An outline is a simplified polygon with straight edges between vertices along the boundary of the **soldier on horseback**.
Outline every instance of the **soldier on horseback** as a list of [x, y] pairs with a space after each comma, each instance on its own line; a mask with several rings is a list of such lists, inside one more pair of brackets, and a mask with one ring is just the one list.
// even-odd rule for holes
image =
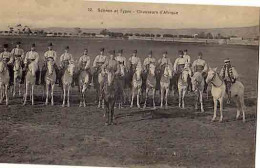
[[177, 86], [178, 80], [179, 77], [183, 70], [184, 70], [185, 66], [185, 65], [187, 62], [186, 58], [183, 57], [184, 54], [182, 50], [179, 50], [178, 53], [179, 53], [179, 57], [175, 60], [173, 67], [173, 70], [175, 75], [174, 75], [176, 80], [175, 82], [175, 86]]
[[[192, 65], [192, 69], [193, 73], [197, 72], [201, 72], [201, 73], [203, 77], [205, 81], [207, 77], [208, 66], [207, 62], [201, 57], [203, 56], [202, 52], [199, 52], [198, 55], [198, 59], [194, 61]], [[207, 83], [205, 82], [204, 88], [204, 92], [206, 92], [207, 87]]]
[[53, 45], [51, 42], [48, 47], [48, 52], [47, 50], [44, 54], [44, 62], [41, 73], [41, 84], [45, 84], [45, 77], [47, 69], [47, 61], [51, 60], [54, 61], [54, 68], [57, 75], [58, 73], [58, 67], [55, 62], [56, 62], [57, 56], [56, 52], [54, 51], [52, 47], [53, 47]]
[[39, 83], [40, 72], [39, 69], [39, 55], [35, 50], [36, 45], [33, 43], [31, 46], [31, 50], [27, 52], [24, 60], [24, 71], [26, 75], [28, 68], [29, 64], [33, 63], [32, 62], [36, 63], [37, 67], [36, 74], [36, 85], [40, 84]]
[[183, 58], [187, 60], [186, 61], [190, 66], [191, 62], [190, 57], [188, 54], [188, 50], [186, 49], [182, 52], [184, 52], [183, 57]]
[[4, 49], [2, 53], [0, 53], [0, 61], [3, 61], [7, 66], [9, 73], [10, 76], [9, 85], [12, 85], [12, 82], [10, 81], [13, 81], [13, 59], [12, 55], [8, 50], [8, 44], [4, 44], [3, 47]]
[[[86, 71], [90, 76], [91, 74], [91, 68], [90, 70], [91, 63], [90, 56], [88, 54], [88, 49], [86, 48], [83, 53], [83, 54], [79, 59], [78, 63], [79, 69], [79, 71], [77, 75], [78, 76], [82, 71]], [[90, 78], [91, 80], [91, 77]]]
[[[11, 52], [12, 56], [13, 56], [14, 60], [19, 59], [20, 59], [21, 63], [21, 67], [24, 68], [24, 62], [23, 64], [25, 56], [24, 51], [21, 47], [20, 49], [21, 42], [17, 42], [16, 44], [16, 48], [13, 48]], [[21, 83], [24, 83], [25, 72], [23, 72], [22, 79], [21, 78]], [[12, 81], [12, 78], [11, 79]]]
[[147, 72], [148, 72], [150, 64], [154, 64], [155, 65], [156, 64], [156, 60], [152, 55], [152, 51], [150, 51], [147, 58], [146, 57], [143, 64], [144, 68], [144, 71]]
[[229, 59], [225, 59], [224, 61], [225, 65], [222, 68], [220, 72], [220, 74], [226, 85], [226, 92], [228, 96], [228, 98], [227, 103], [230, 104], [231, 94], [230, 87], [231, 89], [232, 84], [234, 84], [238, 78], [239, 76], [236, 70], [231, 64]]
[[130, 67], [130, 74], [133, 75], [135, 71], [135, 68], [138, 66], [142, 66], [141, 63], [141, 61], [139, 57], [137, 57], [137, 50], [134, 50], [133, 54], [132, 55], [129, 59]]
[[163, 53], [162, 58], [159, 59], [158, 62], [159, 69], [161, 70], [160, 73], [162, 74], [165, 67], [165, 66], [169, 65], [172, 66], [172, 64], [170, 58], [167, 57], [168, 52], [166, 51], [164, 52]]
[[116, 62], [117, 60], [119, 64], [124, 66], [125, 68], [126, 66], [126, 59], [123, 55], [122, 57], [123, 51], [122, 49], [118, 51], [117, 54], [118, 54], [115, 58]]
[[97, 83], [98, 85], [98, 74], [100, 73], [102, 65], [104, 64], [106, 60], [106, 56], [104, 54], [104, 50], [106, 49], [102, 48], [100, 50], [100, 54], [95, 57], [93, 64], [93, 80], [95, 89], [99, 89]]
[[65, 48], [65, 52], [61, 55], [60, 60], [60, 67], [59, 82], [59, 86], [63, 85], [62, 84], [62, 83], [61, 79], [66, 69], [70, 62], [70, 61], [74, 61], [72, 54], [69, 53], [69, 46], [66, 46]]

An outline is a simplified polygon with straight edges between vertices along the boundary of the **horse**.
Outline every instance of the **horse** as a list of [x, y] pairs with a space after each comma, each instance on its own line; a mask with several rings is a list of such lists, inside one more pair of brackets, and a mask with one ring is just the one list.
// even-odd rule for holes
[[28, 66], [27, 71], [25, 75], [25, 88], [24, 101], [23, 106], [26, 105], [28, 93], [29, 86], [31, 85], [31, 89], [30, 96], [32, 103], [33, 106], [34, 104], [34, 87], [36, 83], [36, 73], [38, 66], [36, 62], [31, 62]]
[[186, 67], [186, 64], [180, 75], [178, 78], [178, 84], [177, 84], [179, 96], [179, 107], [184, 108], [185, 108], [184, 100], [185, 94], [187, 90], [188, 84], [188, 80], [189, 74], [191, 77], [191, 71], [190, 69]]
[[155, 69], [155, 65], [151, 64], [149, 66], [149, 71], [147, 75], [146, 83], [146, 87], [144, 88], [146, 88], [145, 93], [146, 91], [145, 102], [143, 108], [146, 108], [146, 105], [149, 91], [152, 90], [152, 93], [153, 97], [152, 95], [153, 103], [153, 108], [155, 108], [155, 100], [154, 102], [155, 96], [156, 82]]
[[132, 82], [132, 94], [131, 103], [130, 107], [132, 108], [133, 107], [133, 103], [135, 95], [136, 90], [137, 91], [136, 96], [137, 94], [137, 107], [140, 108], [140, 98], [142, 83], [141, 72], [142, 74], [142, 68], [138, 66], [135, 69], [135, 71], [133, 75]]
[[6, 100], [6, 104], [7, 106], [9, 102], [8, 91], [9, 84], [10, 78], [9, 73], [6, 62], [0, 61], [0, 102], [1, 104], [4, 98], [5, 95]]
[[62, 81], [63, 96], [63, 100], [62, 107], [65, 107], [66, 94], [67, 92], [67, 107], [70, 107], [70, 103], [69, 99], [70, 95], [70, 89], [73, 82], [73, 77], [75, 65], [74, 63], [70, 61], [65, 70], [63, 75], [61, 79]]
[[16, 93], [16, 86], [18, 82], [18, 94], [20, 97], [21, 93], [21, 84], [22, 80], [21, 82], [22, 78], [22, 62], [21, 58], [19, 58], [15, 57], [13, 70], [14, 72], [14, 77], [13, 92], [13, 97], [15, 97]]
[[[219, 101], [220, 105], [220, 117], [219, 122], [222, 122], [223, 120], [223, 102], [226, 91], [226, 87], [225, 83], [221, 78], [217, 72], [216, 73], [217, 68], [211, 69], [210, 67], [209, 70], [208, 75], [206, 81], [207, 83], [211, 83], [212, 87], [211, 89], [211, 93], [213, 97], [214, 107], [214, 114], [212, 120], [213, 121], [215, 121], [216, 117], [217, 105], [217, 101]], [[237, 108], [237, 112], [236, 119], [238, 119], [240, 115], [241, 110], [243, 114], [243, 122], [245, 122], [246, 121], [245, 116], [244, 94], [244, 86], [241, 82], [236, 80], [236, 82], [232, 84], [231, 89], [230, 87], [231, 94], [231, 98], [235, 100]]]
[[163, 102], [165, 98], [165, 106], [167, 109], [168, 103], [168, 96], [170, 85], [170, 81], [172, 77], [172, 67], [171, 69], [170, 65], [166, 65], [164, 68], [163, 72], [160, 78], [160, 87], [161, 103], [161, 109], [163, 106]]
[[90, 72], [84, 69], [80, 71], [78, 78], [78, 87], [81, 97], [79, 107], [86, 107], [86, 92], [91, 82]]
[[204, 79], [201, 73], [202, 72], [195, 72], [191, 78], [192, 87], [192, 91], [194, 91], [196, 95], [195, 104], [195, 109], [198, 110], [198, 101], [200, 102], [201, 112], [204, 112], [203, 103], [203, 94], [205, 83]]
[[117, 96], [116, 89], [115, 74], [109, 71], [107, 71], [105, 76], [104, 83], [104, 87], [102, 91], [103, 97], [104, 97], [105, 109], [105, 115], [103, 116], [107, 116], [107, 120], [105, 124], [106, 125], [114, 125], [114, 111], [115, 101]]
[[46, 98], [45, 105], [48, 105], [49, 95], [49, 90], [51, 90], [51, 103], [52, 107], [54, 104], [54, 100], [53, 95], [56, 79], [57, 76], [54, 66], [55, 63], [53, 59], [49, 59], [47, 62], [47, 70], [45, 76], [45, 84], [46, 94]]
[[116, 90], [117, 96], [118, 107], [119, 109], [122, 108], [123, 103], [125, 99], [126, 95], [124, 90], [125, 86], [125, 82], [126, 72], [125, 68], [123, 64], [119, 64], [119, 73], [115, 76], [116, 80], [115, 79], [117, 88]]

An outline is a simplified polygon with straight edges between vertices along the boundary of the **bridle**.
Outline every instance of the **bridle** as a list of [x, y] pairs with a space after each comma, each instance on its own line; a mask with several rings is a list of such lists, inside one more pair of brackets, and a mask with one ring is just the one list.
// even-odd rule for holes
[[214, 87], [219, 87], [223, 85], [223, 80], [219, 79], [221, 80], [221, 84], [218, 86], [212, 81], [216, 78], [216, 76], [219, 74], [215, 72], [214, 75], [210, 81], [211, 83]]

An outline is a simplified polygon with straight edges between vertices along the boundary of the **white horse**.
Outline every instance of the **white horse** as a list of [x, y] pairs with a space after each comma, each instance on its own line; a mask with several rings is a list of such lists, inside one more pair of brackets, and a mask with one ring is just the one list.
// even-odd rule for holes
[[28, 93], [29, 86], [31, 85], [31, 89], [30, 96], [32, 103], [33, 106], [34, 104], [34, 88], [36, 80], [36, 73], [38, 66], [36, 62], [32, 62], [28, 65], [27, 72], [25, 78], [25, 85], [26, 87], [24, 97], [24, 101], [23, 105], [26, 105]]
[[[212, 119], [212, 121], [215, 121], [216, 117], [217, 105], [217, 101], [219, 101], [220, 105], [220, 117], [219, 122], [222, 122], [223, 120], [223, 101], [225, 94], [226, 86], [224, 82], [220, 77], [218, 73], [216, 72], [217, 68], [211, 69], [210, 67], [206, 81], [207, 83], [211, 83], [212, 85], [211, 93], [212, 93], [214, 105], [214, 115]], [[244, 88], [243, 84], [239, 81], [236, 81], [231, 87], [230, 89], [231, 93], [231, 98], [233, 98], [236, 102], [237, 108], [237, 112], [236, 119], [238, 119], [240, 115], [241, 110], [243, 114], [243, 122], [245, 122], [245, 114], [244, 95]]]
[[161, 77], [160, 82], [161, 99], [161, 107], [163, 107], [163, 102], [165, 98], [165, 106], [167, 109], [168, 103], [168, 96], [170, 84], [170, 81], [172, 77], [172, 67], [171, 69], [170, 65], [166, 65], [164, 69], [164, 72]]
[[22, 71], [22, 65], [21, 67], [22, 62], [21, 58], [17, 58], [16, 56], [14, 63], [14, 68], [13, 66], [14, 73], [14, 77], [13, 92], [13, 97], [15, 97], [16, 93], [16, 86], [18, 82], [18, 94], [20, 97], [21, 93], [21, 87]]
[[134, 73], [132, 81], [132, 94], [131, 103], [130, 107], [133, 107], [133, 103], [135, 95], [136, 90], [137, 91], [136, 96], [137, 94], [137, 107], [140, 108], [140, 98], [142, 83], [142, 76], [141, 78], [142, 68], [138, 66], [137, 66]]
[[124, 91], [125, 85], [125, 81], [126, 73], [125, 66], [123, 64], [119, 64], [119, 68], [118, 72], [115, 77], [116, 78], [115, 82], [116, 80], [117, 91], [116, 89], [118, 108], [121, 109], [125, 98], [127, 96], [125, 90]]
[[185, 105], [184, 100], [185, 94], [187, 90], [188, 84], [188, 78], [189, 74], [191, 77], [191, 71], [185, 64], [185, 67], [180, 75], [178, 79], [178, 85], [179, 101], [179, 107], [185, 108]]
[[192, 89], [195, 93], [196, 95], [195, 104], [195, 108], [197, 111], [198, 107], [198, 101], [200, 102], [201, 112], [204, 112], [203, 103], [203, 93], [205, 82], [203, 77], [201, 73], [202, 72], [195, 72], [193, 76], [191, 77]]
[[91, 82], [90, 76], [89, 72], [85, 70], [81, 70], [81, 72], [79, 74], [78, 83], [79, 87], [79, 91], [81, 96], [79, 107], [83, 107], [82, 106], [86, 107], [86, 99], [85, 101], [86, 97], [85, 99], [86, 95], [86, 91]]
[[5, 96], [6, 100], [6, 105], [8, 105], [9, 101], [8, 92], [9, 82], [10, 80], [9, 73], [6, 63], [5, 63], [2, 61], [0, 61], [0, 102], [1, 104]]
[[154, 102], [155, 96], [156, 82], [155, 69], [155, 65], [151, 64], [149, 66], [149, 71], [147, 76], [146, 85], [146, 94], [144, 106], [143, 108], [146, 108], [146, 105], [149, 91], [152, 90], [153, 107], [153, 108], [157, 108], [155, 106], [155, 100]]
[[46, 94], [46, 98], [45, 105], [48, 105], [49, 97], [49, 89], [51, 92], [51, 105], [54, 105], [54, 100], [53, 95], [55, 84], [56, 78], [57, 76], [55, 71], [54, 66], [55, 63], [53, 59], [49, 59], [47, 62], [47, 70], [45, 76], [45, 84]]
[[67, 107], [70, 107], [70, 91], [73, 80], [73, 76], [75, 67], [75, 64], [73, 62], [69, 62], [69, 63], [62, 77], [62, 81], [63, 97], [63, 102], [62, 107], [65, 107], [66, 94], [67, 92]]

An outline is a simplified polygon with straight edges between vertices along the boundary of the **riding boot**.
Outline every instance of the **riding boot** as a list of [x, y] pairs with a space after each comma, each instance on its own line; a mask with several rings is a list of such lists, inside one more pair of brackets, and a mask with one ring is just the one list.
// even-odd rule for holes
[[227, 104], [230, 104], [231, 102], [231, 92], [228, 92], [228, 97]]
[[44, 85], [45, 84], [45, 80], [46, 70], [42, 69], [41, 74], [41, 84]]

